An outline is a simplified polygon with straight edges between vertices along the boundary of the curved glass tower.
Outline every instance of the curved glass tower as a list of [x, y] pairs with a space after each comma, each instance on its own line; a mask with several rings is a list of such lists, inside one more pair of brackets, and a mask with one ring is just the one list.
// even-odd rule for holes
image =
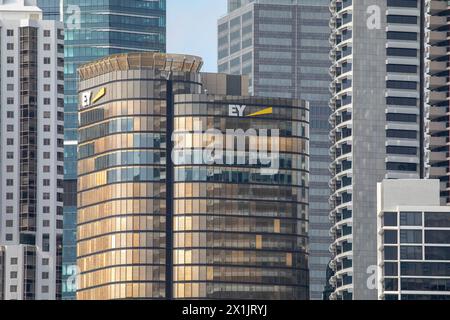
[[[192, 56], [138, 53], [111, 56], [80, 68], [80, 108], [78, 183], [78, 266], [81, 270], [77, 299], [162, 299], [166, 298], [195, 299], [307, 299], [309, 290], [307, 245], [308, 215], [309, 110], [305, 103], [297, 100], [218, 95], [219, 87], [231, 87], [226, 92], [239, 92], [240, 82], [233, 84], [230, 78], [199, 74], [202, 59]], [[269, 164], [239, 162], [240, 157], [249, 158], [250, 149], [238, 154], [238, 146], [254, 145], [255, 137], [258, 145], [266, 143], [278, 158], [271, 158], [270, 167], [277, 169], [269, 174], [263, 173]], [[212, 141], [226, 140], [223, 157], [213, 151], [217, 162], [202, 162], [204, 152]], [[239, 141], [238, 129], [247, 134]], [[236, 151], [231, 157], [226, 151]], [[236, 140], [236, 147], [228, 143]], [[204, 85], [206, 78], [211, 87]]]

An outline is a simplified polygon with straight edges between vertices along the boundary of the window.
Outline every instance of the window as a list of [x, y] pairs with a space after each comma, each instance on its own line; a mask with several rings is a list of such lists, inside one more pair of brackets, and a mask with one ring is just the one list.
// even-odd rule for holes
[[408, 24], [417, 24], [418, 22], [418, 18], [417, 16], [413, 16], [395, 15], [388, 15], [387, 18], [387, 22], [389, 23]]
[[13, 234], [6, 234], [5, 239], [7, 241], [13, 241]]
[[51, 35], [51, 34], [50, 30], [44, 30], [44, 37], [50, 37]]
[[387, 39], [398, 40], [406, 40], [417, 41], [418, 37], [418, 34], [415, 32], [402, 32], [392, 31], [388, 31], [387, 34]]
[[14, 57], [12, 56], [8, 56], [7, 59], [7, 63], [9, 64], [13, 64], [14, 62]]
[[417, 57], [418, 53], [418, 50], [416, 49], [398, 48], [387, 48], [387, 55], [390, 56], [396, 56], [413, 57]]
[[14, 180], [12, 179], [7, 179], [6, 182], [7, 182], [6, 185], [9, 186], [13, 186], [14, 184]]
[[10, 278], [13, 279], [17, 279], [18, 273], [14, 271], [10, 273]]
[[7, 100], [7, 104], [9, 105], [13, 105], [14, 103], [14, 98], [10, 97], [8, 97]]
[[51, 103], [51, 99], [49, 98], [44, 98], [43, 102], [45, 106], [46, 105], [50, 105]]
[[13, 227], [13, 220], [6, 220], [6, 227]]
[[395, 212], [385, 212], [384, 215], [384, 226], [396, 226], [398, 225], [397, 220], [397, 213]]
[[44, 47], [44, 51], [50, 51], [51, 49], [51, 45], [47, 43], [46, 43], [42, 46]]
[[431, 212], [427, 212], [429, 213], [425, 213], [425, 226], [428, 227], [434, 227], [443, 228], [450, 227], [450, 214], [445, 212], [437, 212], [433, 213]]
[[450, 231], [448, 230], [429, 230], [425, 231], [425, 241], [426, 243], [437, 244], [450, 244]]
[[406, 260], [422, 260], [422, 247], [418, 246], [401, 246], [400, 251], [401, 259]]
[[14, 130], [14, 125], [7, 125], [7, 132], [13, 132]]
[[44, 84], [43, 88], [45, 92], [47, 92], [51, 91], [51, 86], [48, 84]]
[[43, 194], [43, 200], [50, 200], [50, 193], [46, 193], [48, 192], [44, 193]]
[[42, 272], [42, 279], [49, 279], [49, 273], [47, 272]]
[[50, 152], [44, 152], [43, 154], [43, 158], [46, 159], [50, 159]]
[[50, 119], [51, 117], [51, 112], [49, 111], [44, 111], [43, 116], [45, 119]]
[[9, 200], [13, 200], [14, 198], [14, 197], [13, 193], [6, 193], [6, 199]]
[[44, 78], [50, 78], [51, 76], [51, 72], [49, 71], [44, 71], [43, 74], [44, 74]]
[[50, 186], [50, 180], [48, 179], [44, 179], [43, 181], [43, 185], [46, 186]]
[[11, 118], [10, 119], [14, 118], [14, 112], [12, 111], [8, 111], [7, 114], [7, 118]]
[[411, 114], [393, 113], [389, 113], [387, 114], [386, 115], [386, 120], [389, 121], [400, 122], [417, 123], [417, 115]]
[[42, 286], [42, 293], [48, 293], [49, 291], [49, 286]]
[[7, 168], [7, 172], [10, 173], [14, 172], [14, 167], [11, 165], [9, 165], [5, 168]]
[[401, 212], [400, 215], [400, 225], [403, 226], [422, 226], [422, 212]]
[[12, 43], [7, 43], [7, 50], [14, 50], [14, 44]]
[[450, 251], [448, 247], [425, 247], [425, 259], [428, 260], [450, 260]]
[[384, 243], [387, 244], [396, 244], [397, 242], [397, 231], [392, 230], [388, 230], [384, 232]]
[[50, 207], [48, 206], [44, 206], [43, 209], [43, 213], [45, 214], [49, 214], [50, 212]]
[[387, 260], [397, 260], [397, 255], [398, 257], [397, 250], [397, 246], [386, 246], [384, 249], [384, 259]]
[[409, 244], [416, 243], [422, 243], [422, 231], [420, 230], [401, 230], [400, 233], [400, 243], [405, 243]]
[[50, 146], [51, 143], [50, 142], [51, 140], [47, 138], [45, 139], [44, 140], [44, 145], [49, 146]]
[[44, 64], [48, 65], [52, 62], [51, 61], [50, 57], [44, 57], [43, 62], [44, 60]]
[[7, 159], [14, 159], [14, 153], [12, 152], [7, 152]]
[[12, 70], [7, 70], [7, 77], [10, 78], [14, 77], [14, 71]]
[[17, 265], [18, 263], [18, 258], [11, 258], [11, 265]]
[[391, 138], [410, 139], [417, 139], [417, 131], [405, 130], [399, 130], [389, 129], [387, 130], [386, 131], [386, 137]]
[[43, 227], [50, 227], [50, 221], [48, 220], [43, 220]]
[[43, 127], [43, 131], [46, 132], [50, 132], [51, 130], [51, 126], [49, 125], [44, 125]]
[[48, 234], [43, 234], [42, 237], [42, 250], [45, 252], [49, 252], [50, 250], [50, 235]]
[[416, 90], [417, 88], [417, 82], [407, 81], [388, 80], [386, 83], [386, 87], [389, 89], [397, 89], [412, 90]]
[[7, 91], [14, 91], [14, 84], [7, 84]]
[[42, 265], [47, 266], [49, 265], [49, 259], [47, 258], [43, 258], [42, 261]]
[[408, 155], [417, 155], [417, 149], [416, 147], [412, 147], [394, 146], [390, 146], [386, 147], [386, 153], [389, 154]]
[[409, 73], [416, 74], [418, 70], [418, 67], [414, 65], [410, 65], [392, 64], [388, 64], [387, 67], [387, 72], [402, 73]]
[[10, 292], [13, 293], [17, 293], [17, 286], [15, 285], [11, 285], [10, 288]]
[[9, 214], [13, 214], [13, 207], [11, 206], [7, 206], [6, 209], [6, 213]]
[[389, 162], [387, 163], [386, 164], [386, 169], [388, 170], [397, 171], [401, 171], [416, 172], [417, 170], [417, 164], [405, 163], [401, 163]]
[[8, 29], [7, 32], [7, 36], [11, 36], [9, 37], [14, 36], [14, 30], [10, 29]]

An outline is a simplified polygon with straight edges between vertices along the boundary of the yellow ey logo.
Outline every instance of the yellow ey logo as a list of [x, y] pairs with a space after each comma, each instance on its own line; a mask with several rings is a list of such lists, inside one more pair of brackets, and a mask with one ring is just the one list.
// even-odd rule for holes
[[82, 108], [86, 108], [93, 104], [97, 102], [106, 95], [106, 88], [102, 88], [94, 97], [93, 99], [92, 96], [92, 91], [88, 91], [83, 93], [82, 98]]
[[[244, 117], [244, 113], [247, 106], [245, 105], [229, 105], [229, 116], [234, 117]], [[273, 108], [269, 107], [246, 116], [248, 117], [252, 117], [264, 115], [273, 114]]]

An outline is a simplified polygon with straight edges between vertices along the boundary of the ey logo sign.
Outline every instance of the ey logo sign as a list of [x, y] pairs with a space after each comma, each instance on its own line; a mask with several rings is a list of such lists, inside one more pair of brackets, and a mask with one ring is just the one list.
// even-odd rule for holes
[[92, 91], [88, 91], [83, 93], [82, 96], [82, 108], [86, 108], [100, 100], [100, 99], [106, 95], [106, 88], [102, 88], [94, 97], [93, 99], [92, 96]]
[[[244, 117], [245, 111], [247, 107], [246, 105], [229, 105], [229, 116], [232, 117]], [[247, 117], [252, 117], [256, 116], [272, 114], [273, 113], [273, 109], [274, 108], [270, 107], [251, 114], [247, 115]]]

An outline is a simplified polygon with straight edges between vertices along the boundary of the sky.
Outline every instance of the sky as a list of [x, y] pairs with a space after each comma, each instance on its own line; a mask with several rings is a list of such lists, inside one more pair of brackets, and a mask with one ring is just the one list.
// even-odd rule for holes
[[225, 14], [227, 10], [226, 6], [227, 0], [167, 0], [167, 53], [177, 53], [198, 55], [204, 59], [204, 65], [201, 71], [213, 72], [217, 71], [217, 19]]

